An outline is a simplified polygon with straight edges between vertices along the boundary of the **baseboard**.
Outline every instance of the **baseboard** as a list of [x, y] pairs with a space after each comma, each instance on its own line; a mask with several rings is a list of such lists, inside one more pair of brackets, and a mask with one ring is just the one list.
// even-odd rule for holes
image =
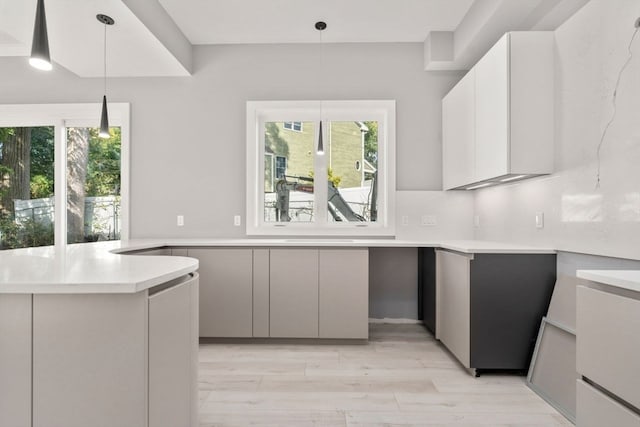
[[421, 320], [401, 318], [385, 318], [381, 319], [373, 318], [369, 318], [369, 323], [378, 324], [422, 324]]

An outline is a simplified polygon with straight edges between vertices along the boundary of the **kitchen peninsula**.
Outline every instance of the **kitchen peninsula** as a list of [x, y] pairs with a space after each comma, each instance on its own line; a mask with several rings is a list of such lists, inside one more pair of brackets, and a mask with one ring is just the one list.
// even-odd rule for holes
[[0, 408], [0, 426], [157, 426], [197, 426], [197, 329], [198, 291], [197, 260], [181, 257], [141, 257], [116, 255], [110, 252], [121, 247], [120, 241], [71, 245], [65, 248], [45, 247], [5, 251], [0, 254]]

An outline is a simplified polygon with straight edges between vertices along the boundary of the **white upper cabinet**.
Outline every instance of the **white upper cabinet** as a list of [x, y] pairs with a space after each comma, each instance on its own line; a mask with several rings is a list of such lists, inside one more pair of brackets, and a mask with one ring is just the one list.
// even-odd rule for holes
[[443, 99], [443, 189], [468, 188], [482, 183], [490, 185], [553, 172], [554, 99], [553, 32], [511, 32], [504, 35], [478, 62], [469, 72]]
[[448, 142], [443, 147], [443, 184], [446, 189], [453, 188], [464, 185], [474, 180], [475, 164], [475, 134], [474, 130], [475, 124], [475, 109], [473, 101], [475, 97], [475, 70], [472, 69], [463, 77], [454, 89], [442, 99], [443, 111], [443, 140]]

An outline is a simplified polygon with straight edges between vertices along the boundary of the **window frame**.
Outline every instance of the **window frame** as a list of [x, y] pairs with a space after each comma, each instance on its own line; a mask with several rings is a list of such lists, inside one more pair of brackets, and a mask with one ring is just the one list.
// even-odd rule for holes
[[[0, 104], [0, 127], [21, 127], [54, 126], [54, 201], [55, 205], [54, 214], [54, 246], [62, 248], [67, 246], [67, 183], [66, 179], [67, 157], [67, 146], [66, 131], [68, 127], [99, 127], [99, 121], [101, 109], [101, 103], [76, 103], [72, 104]], [[130, 233], [129, 227], [130, 211], [129, 195], [130, 191], [130, 103], [109, 103], [109, 111], [110, 127], [121, 127], [121, 175], [120, 240], [128, 240]]]
[[[246, 166], [247, 183], [246, 188], [246, 235], [279, 236], [391, 236], [395, 236], [395, 100], [359, 100], [355, 101], [247, 101]], [[327, 186], [317, 186], [314, 195], [314, 222], [265, 222], [264, 217], [264, 181], [264, 122], [309, 121], [316, 123], [314, 131], [314, 141], [318, 141], [318, 125], [322, 116], [323, 134], [327, 140], [331, 121], [352, 121], [373, 120], [378, 122], [378, 217], [376, 222], [332, 222], [327, 219]], [[327, 156], [314, 154], [314, 170], [318, 177], [327, 174]]]

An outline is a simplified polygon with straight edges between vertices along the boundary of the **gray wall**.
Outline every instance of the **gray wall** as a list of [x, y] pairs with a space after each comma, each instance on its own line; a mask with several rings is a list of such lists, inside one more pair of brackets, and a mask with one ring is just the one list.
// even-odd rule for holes
[[389, 318], [418, 319], [418, 248], [370, 248], [369, 253], [369, 317], [377, 319]]
[[[397, 103], [397, 190], [439, 190], [441, 186], [441, 97], [462, 77], [460, 72], [423, 72], [423, 44], [406, 44], [327, 44], [324, 48], [324, 62], [322, 80], [318, 70], [319, 44], [199, 46], [194, 48], [194, 76], [178, 78], [121, 78], [109, 80], [108, 96], [111, 102], [130, 102], [132, 111], [131, 160], [131, 237], [244, 237], [244, 227], [233, 227], [233, 215], [245, 215], [245, 101], [250, 100], [324, 99], [395, 99]], [[26, 58], [2, 57], [0, 61], [0, 103], [99, 102], [102, 95], [102, 79], [81, 79], [58, 66], [53, 73], [38, 72], [27, 65]], [[185, 215], [185, 227], [176, 227], [176, 214]]]

